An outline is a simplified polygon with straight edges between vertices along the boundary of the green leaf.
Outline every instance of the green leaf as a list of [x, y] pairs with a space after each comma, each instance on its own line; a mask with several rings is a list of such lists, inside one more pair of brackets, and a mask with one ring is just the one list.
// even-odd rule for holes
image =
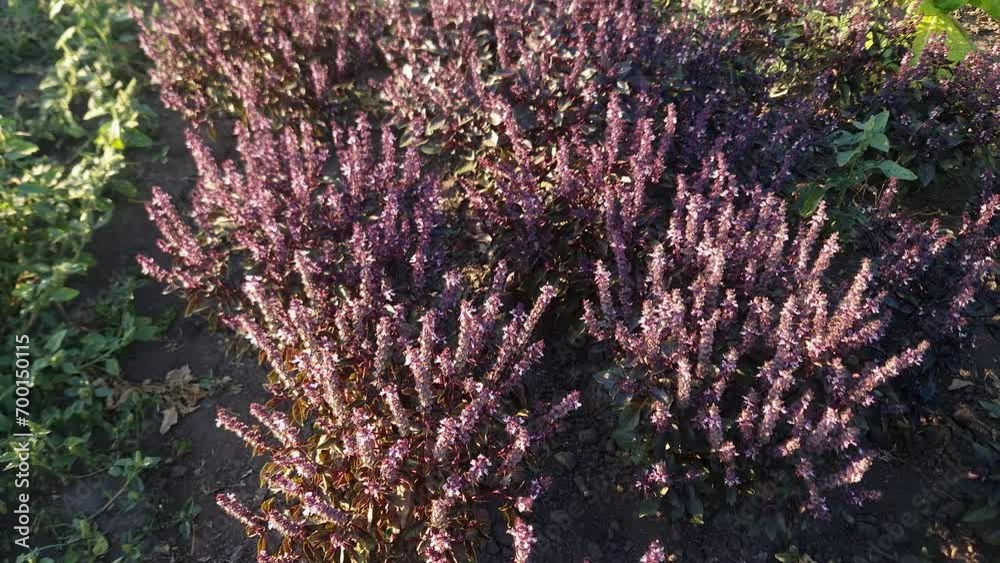
[[917, 166], [917, 173], [921, 186], [926, 187], [933, 181], [936, 175], [936, 167], [934, 163], [923, 162]]
[[59, 38], [55, 44], [55, 48], [60, 50], [64, 49], [66, 44], [72, 36], [76, 33], [77, 29], [75, 26], [71, 26], [64, 31]]
[[1000, 20], [1000, 0], [969, 0], [968, 3], [984, 11], [988, 14], [995, 20]]
[[67, 333], [67, 329], [63, 328], [50, 335], [45, 344], [45, 350], [51, 354], [60, 348]]
[[76, 298], [80, 294], [79, 290], [67, 287], [61, 287], [52, 293], [52, 299], [57, 302], [67, 302]]
[[878, 132], [882, 132], [886, 127], [888, 123], [889, 115], [889, 111], [883, 111], [876, 115], [872, 117], [873, 126], [872, 130]]
[[950, 12], [958, 9], [968, 3], [968, 0], [933, 0], [933, 3], [936, 8], [944, 12]]
[[65, 4], [65, 0], [58, 0], [54, 2], [50, 7], [49, 14], [49, 18], [53, 19], [58, 16], [62, 9]]
[[593, 375], [594, 380], [604, 388], [608, 393], [614, 393], [619, 381], [624, 376], [620, 367], [614, 367], [609, 369], [598, 372]]
[[851, 133], [847, 131], [841, 130], [833, 141], [834, 145], [848, 145], [855, 144], [863, 137], [863, 133]]
[[918, 177], [913, 172], [893, 161], [880, 161], [878, 167], [886, 176], [903, 180], [914, 180]]
[[110, 374], [114, 376], [120, 376], [120, 366], [118, 360], [113, 358], [111, 358], [105, 361], [105, 371]]
[[948, 12], [939, 8], [933, 0], [924, 0], [919, 6], [919, 12], [925, 16], [918, 22], [912, 49], [915, 55], [919, 58], [925, 46], [930, 35], [937, 33], [942, 33], [946, 34], [949, 60], [956, 62], [962, 60], [974, 47], [970, 36], [963, 26]]
[[990, 505], [986, 505], [967, 513], [962, 519], [963, 522], [971, 523], [980, 522], [986, 522], [994, 520], [1000, 513], [997, 506]]
[[813, 213], [817, 210], [825, 195], [826, 191], [823, 187], [814, 184], [807, 187], [801, 191], [798, 199], [799, 207], [799, 213], [801, 217], [806, 218], [811, 217]]
[[29, 182], [18, 185], [17, 190], [18, 194], [23, 196], [42, 195], [49, 193], [47, 189], [38, 184]]
[[443, 148], [441, 144], [437, 143], [427, 143], [422, 145], [419, 150], [424, 154], [428, 155], [432, 155], [439, 154]]
[[636, 430], [640, 422], [641, 406], [629, 401], [619, 414], [618, 426], [612, 434], [612, 437], [619, 446], [625, 450], [630, 450], [637, 444]]
[[[971, 38], [968, 33], [960, 23], [952, 18], [951, 24], [947, 30], [948, 59], [955, 62], [963, 60], [967, 54], [975, 48]], [[946, 17], [951, 18], [951, 16]]]
[[641, 407], [633, 402], [629, 402], [619, 415], [618, 431], [633, 432], [638, 426], [640, 421]]
[[846, 165], [857, 153], [856, 149], [837, 153], [836, 162], [838, 166], [842, 167]]
[[149, 319], [143, 317], [147, 324], [139, 324], [136, 328], [133, 339], [138, 342], [148, 342], [154, 340], [159, 330], [158, 326], [148, 323]]
[[86, 438], [79, 436], [70, 436], [63, 441], [63, 447], [67, 449], [71, 449], [87, 442]]
[[95, 556], [99, 556], [103, 555], [108, 552], [109, 546], [108, 542], [103, 534], [96, 532], [97, 537], [92, 549], [92, 554]]
[[994, 529], [984, 535], [984, 540], [988, 545], [995, 546], [1000, 546], [1000, 529]]
[[125, 146], [132, 148], [147, 148], [153, 145], [152, 139], [137, 129], [127, 129], [124, 134], [124, 138]]
[[777, 537], [778, 529], [775, 521], [773, 518], [765, 516], [761, 522], [761, 526], [766, 536], [773, 542]]
[[870, 141], [870, 146], [875, 149], [885, 153], [889, 151], [890, 147], [888, 138], [885, 134], [881, 133], [877, 133], [873, 135]]
[[38, 151], [38, 146], [28, 141], [17, 138], [5, 139], [4, 151], [2, 155], [4, 159], [11, 161], [19, 160], [33, 154]]

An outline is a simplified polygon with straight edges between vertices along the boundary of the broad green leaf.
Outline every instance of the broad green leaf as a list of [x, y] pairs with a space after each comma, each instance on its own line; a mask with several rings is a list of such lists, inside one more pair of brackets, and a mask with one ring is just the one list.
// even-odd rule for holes
[[813, 213], [817, 210], [820, 203], [823, 199], [826, 193], [825, 189], [817, 185], [811, 185], [801, 191], [799, 198], [799, 214], [804, 218], [811, 217]]
[[455, 171], [456, 176], [472, 172], [476, 169], [478, 164], [476, 160], [470, 160], [459, 166]]
[[881, 161], [878, 166], [878, 167], [886, 176], [903, 180], [914, 180], [918, 177], [913, 172], [893, 161]]
[[916, 172], [921, 185], [925, 187], [933, 181], [936, 175], [936, 166], [932, 163], [925, 162], [918, 165]]
[[838, 152], [836, 159], [837, 165], [841, 167], [845, 165], [857, 154], [857, 149], [853, 150]]
[[593, 374], [593, 378], [608, 392], [613, 392], [618, 384], [623, 375], [620, 367], [614, 367], [609, 369]]
[[67, 302], [72, 300], [78, 296], [80, 292], [75, 289], [67, 287], [62, 287], [53, 292], [52, 299], [57, 302]]
[[995, 546], [1000, 546], [1000, 529], [994, 529], [985, 534], [984, 540], [988, 545]]
[[152, 139], [137, 129], [129, 128], [124, 133], [124, 138], [125, 146], [132, 148], [147, 148], [153, 145]]
[[65, 0], [58, 0], [54, 1], [50, 7], [49, 14], [49, 18], [53, 19], [58, 16], [65, 4]]
[[863, 134], [859, 133], [850, 133], [850, 132], [841, 130], [833, 141], [834, 145], [846, 145], [855, 144], [862, 138]]
[[950, 25], [947, 30], [948, 56], [949, 60], [957, 62], [963, 60], [968, 53], [972, 51], [975, 47], [970, 36], [961, 24], [950, 16], [946, 16], [952, 20]]
[[640, 421], [641, 409], [639, 405], [630, 402], [625, 407], [620, 414], [617, 430], [625, 432], [633, 432], [638, 426]]
[[969, 0], [968, 3], [984, 11], [988, 14], [995, 20], [1000, 20], [1000, 0]]
[[953, 61], [960, 61], [972, 50], [974, 46], [968, 33], [960, 23], [952, 15], [938, 7], [933, 0], [924, 0], [919, 6], [919, 12], [924, 15], [917, 24], [917, 28], [913, 43], [911, 48], [918, 60], [925, 46], [930, 35], [936, 33], [942, 33], [946, 35], [948, 50], [948, 58]]
[[67, 329], [63, 328], [50, 335], [46, 342], [45, 347], [46, 351], [50, 353], [54, 352], [60, 348], [64, 339], [67, 334]]
[[968, 0], [933, 0], [933, 3], [936, 8], [944, 12], [950, 12], [956, 10], [961, 7], [968, 3]]
[[882, 152], [888, 152], [890, 147], [888, 137], [882, 133], [878, 133], [873, 135], [870, 141], [870, 146], [873, 148]]
[[72, 37], [76, 33], [77, 29], [75, 26], [71, 26], [64, 31], [57, 41], [55, 45], [56, 49], [64, 49], [66, 44]]
[[17, 138], [6, 139], [2, 158], [11, 161], [20, 160], [38, 151], [38, 146], [26, 140]]
[[420, 151], [424, 154], [429, 155], [439, 154], [442, 150], [442, 146], [438, 143], [426, 143], [420, 147]]
[[873, 130], [877, 132], [885, 131], [884, 130], [888, 123], [889, 116], [889, 112], [887, 110], [880, 113], [872, 117], [873, 125]]
[[687, 507], [686, 505], [687, 512], [691, 515], [693, 519], [700, 520], [703, 518], [704, 512], [704, 507], [702, 502], [695, 492], [688, 497]]
[[97, 537], [92, 549], [92, 554], [95, 556], [99, 556], [103, 555], [107, 552], [109, 548], [109, 544], [107, 540], [103, 534], [96, 533]]
[[47, 189], [38, 184], [29, 182], [21, 184], [17, 187], [17, 192], [21, 195], [25, 196], [38, 195], [44, 195], [48, 193]]

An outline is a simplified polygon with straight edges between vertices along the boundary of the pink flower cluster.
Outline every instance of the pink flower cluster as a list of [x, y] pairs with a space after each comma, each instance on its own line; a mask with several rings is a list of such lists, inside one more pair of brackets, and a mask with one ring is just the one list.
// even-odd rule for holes
[[[645, 444], [665, 436], [672, 447], [639, 473], [637, 487], [652, 496], [704, 475], [733, 490], [765, 473], [786, 478], [801, 509], [822, 515], [831, 494], [851, 490], [873, 463], [855, 420], [881, 387], [920, 364], [931, 342], [959, 333], [984, 276], [995, 267], [997, 197], [989, 194], [954, 232], [894, 210], [894, 181], [857, 232], [864, 260], [847, 263], [823, 207], [797, 228], [781, 195], [828, 133], [837, 83], [874, 65], [864, 39], [883, 14], [859, 10], [842, 37], [812, 32], [793, 44], [741, 16], [661, 14], [653, 0], [379, 1], [172, 0], [148, 20], [136, 14], [164, 103], [192, 121], [186, 140], [199, 174], [186, 215], [157, 187], [148, 206], [170, 267], [140, 255], [141, 268], [247, 339], [269, 365], [272, 401], [251, 406], [252, 425], [220, 410], [216, 422], [269, 460], [261, 479], [271, 494], [258, 511], [224, 494], [218, 504], [262, 541], [259, 561], [338, 560], [360, 549], [379, 561], [397, 558], [449, 563], [463, 554], [476, 503], [505, 504], [517, 563], [527, 563], [536, 544], [532, 526], [525, 519], [549, 482], [524, 475], [526, 462], [582, 402], [579, 390], [541, 403], [534, 418], [510, 398], [544, 354], [538, 328], [558, 293], [545, 279], [563, 279], [568, 302], [583, 295], [583, 323], [591, 337], [611, 344], [622, 374], [617, 387], [642, 407]], [[894, 110], [893, 119], [925, 155], [969, 134], [989, 149], [999, 122], [992, 99], [1000, 79], [989, 53], [981, 53], [927, 93], [934, 105], [918, 123]], [[941, 52], [929, 47], [925, 64], [907, 65], [873, 97], [892, 108], [914, 83], [938, 75]], [[219, 162], [202, 134], [224, 132], [212, 119], [223, 111], [234, 117], [235, 157]], [[835, 43], [838, 74], [799, 50], [814, 41]], [[895, 292], [906, 289], [921, 305], [904, 320], [891, 304]], [[535, 303], [505, 312], [514, 278]], [[811, 79], [775, 104], [775, 87], [805, 73]], [[667, 552], [655, 541], [641, 563], [663, 563]], [[355, 111], [388, 112], [381, 130]], [[777, 48], [785, 53], [785, 71], [770, 71]], [[796, 12], [796, 3], [779, 2], [774, 10]]]
[[[632, 284], [630, 259], [615, 279], [600, 262], [594, 274], [597, 300], [585, 302], [584, 321], [592, 336], [615, 343], [619, 363], [642, 376], [620, 382], [641, 397], [650, 414], [651, 431], [679, 441], [670, 451], [699, 452], [695, 458], [706, 468], [718, 466], [727, 487], [749, 482], [763, 469], [795, 475], [800, 484], [801, 507], [822, 514], [828, 493], [858, 482], [873, 458], [863, 447], [854, 420], [860, 409], [873, 403], [875, 390], [920, 363], [929, 345], [926, 340], [901, 345], [889, 355], [874, 353], [875, 345], [890, 348], [884, 339], [891, 326], [890, 290], [913, 282], [924, 270], [923, 264], [951, 242], [977, 256], [997, 246], [987, 229], [999, 199], [989, 198], [976, 221], [968, 218], [956, 241], [942, 240], [934, 224], [924, 228], [913, 222], [878, 261], [862, 260], [849, 277], [831, 268], [840, 247], [836, 231], [824, 237], [826, 214], [824, 206], [792, 236], [783, 201], [759, 188], [741, 186], [720, 154], [708, 161], [702, 175], [678, 178], [672, 213], [661, 241], [654, 244], [648, 258], [644, 283]], [[985, 271], [971, 267], [971, 274], [951, 283], [950, 310], [962, 310], [979, 285]], [[659, 465], [639, 485], [646, 490], [659, 490], [667, 477]], [[687, 421], [700, 431], [701, 445], [683, 443], [685, 434], [674, 427]], [[936, 319], [946, 325], [959, 322], [957, 316]], [[668, 467], [684, 464], [668, 456]]]
[[141, 25], [140, 43], [145, 53], [157, 64], [150, 72], [152, 79], [159, 87], [164, 105], [194, 122], [208, 121], [230, 104], [261, 107], [271, 116], [326, 108], [331, 87], [350, 78], [366, 66], [375, 49], [375, 37], [371, 32], [380, 25], [372, 12], [361, 9], [353, 3], [339, 0], [301, 3], [260, 0], [172, 0], [148, 19], [136, 10], [133, 18]]
[[534, 420], [524, 420], [510, 412], [508, 396], [542, 355], [543, 345], [533, 334], [556, 293], [552, 286], [543, 286], [533, 307], [502, 314], [511, 275], [502, 261], [482, 291], [457, 271], [443, 274], [436, 231], [440, 216], [439, 183], [422, 169], [415, 149], [400, 151], [390, 128], [375, 138], [365, 117], [350, 129], [336, 129], [329, 143], [336, 152], [336, 171], [328, 167], [326, 145], [306, 122], [295, 122], [275, 131], [252, 107], [247, 122], [236, 125], [238, 159], [217, 163], [196, 134], [187, 137], [200, 174], [192, 199], [193, 225], [185, 222], [162, 191], [156, 190], [148, 209], [163, 234], [159, 247], [174, 261], [168, 270], [145, 257], [139, 259], [148, 274], [183, 291], [191, 299], [216, 302], [223, 321], [259, 349], [271, 368], [272, 402], [249, 408], [261, 427], [249, 425], [221, 410], [216, 422], [271, 459], [262, 477], [273, 494], [263, 515], [248, 510], [230, 496], [220, 496], [221, 507], [266, 541], [269, 529], [294, 542], [281, 544], [273, 558], [298, 556], [306, 543], [335, 560], [374, 521], [388, 533], [375, 550], [382, 556], [420, 553], [429, 560], [446, 560], [461, 542], [474, 502], [536, 497], [540, 490], [521, 492], [523, 461], [580, 402], [574, 393]]

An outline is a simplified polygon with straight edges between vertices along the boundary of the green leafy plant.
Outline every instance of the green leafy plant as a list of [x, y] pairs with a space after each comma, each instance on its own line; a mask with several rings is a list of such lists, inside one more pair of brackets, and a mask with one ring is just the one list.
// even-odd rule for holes
[[1000, 21], [1000, 0], [913, 0], [908, 8], [919, 17], [911, 49], [917, 57], [921, 55], [929, 40], [936, 34], [943, 34], [947, 44], [949, 58], [954, 61], [960, 61], [970, 52], [975, 49], [975, 45], [968, 32], [955, 15], [963, 7], [969, 6], [977, 8], [995, 20]]
[[194, 522], [195, 519], [201, 511], [201, 507], [195, 503], [194, 498], [189, 498], [175, 517], [175, 523], [182, 538], [189, 539], [192, 537]]
[[17, 71], [20, 64], [25, 61], [40, 56], [45, 53], [46, 47], [45, 43], [49, 38], [46, 24], [47, 16], [39, 8], [38, 1], [8, 0], [0, 17], [0, 67]]
[[[18, 557], [16, 563], [93, 563], [103, 560], [111, 551], [112, 545], [108, 538], [95, 523], [97, 517], [114, 507], [121, 505], [121, 510], [128, 511], [143, 499], [144, 487], [141, 474], [155, 467], [159, 463], [159, 458], [145, 456], [137, 451], [131, 456], [118, 459], [106, 470], [109, 475], [120, 480], [121, 486], [98, 511], [90, 515], [76, 516], [56, 534], [58, 542], [40, 546]], [[127, 541], [117, 546], [124, 555], [115, 559], [113, 563], [123, 563], [127, 561], [141, 561], [141, 553], [134, 543]], [[54, 552], [62, 553], [59, 559], [45, 555]]]
[[[88, 308], [75, 309], [68, 321], [57, 325], [44, 339], [32, 346], [34, 385], [32, 393], [40, 407], [32, 422], [34, 465], [60, 479], [80, 464], [79, 470], [102, 462], [102, 456], [88, 451], [92, 441], [100, 437], [109, 441], [112, 448], [129, 443], [137, 435], [142, 408], [149, 402], [139, 393], [114, 404], [110, 403], [121, 375], [117, 356], [132, 342], [152, 340], [161, 327], [146, 317], [136, 315], [131, 307], [132, 293], [138, 282], [129, 279], [122, 282]], [[13, 422], [9, 408], [0, 417], [0, 429], [6, 434], [12, 431]], [[8, 401], [13, 393], [13, 383], [0, 389], [4, 402]], [[1, 464], [14, 462], [13, 452], [5, 451], [0, 457]], [[44, 400], [56, 397], [60, 400]]]
[[[105, 471], [122, 479], [123, 486], [101, 511], [127, 509], [143, 497], [140, 473], [154, 466], [157, 460], [133, 453], [141, 430], [142, 414], [154, 399], [143, 393], [119, 393], [125, 383], [118, 357], [131, 343], [151, 340], [164, 326], [134, 312], [133, 293], [140, 283], [130, 278], [119, 279], [93, 297], [84, 300], [72, 280], [94, 264], [86, 249], [95, 231], [110, 219], [115, 194], [133, 195], [134, 187], [124, 178], [130, 150], [150, 147], [153, 141], [143, 133], [155, 114], [139, 101], [141, 60], [125, 2], [110, 0], [61, 0], [50, 2], [11, 2], [0, 18], [0, 47], [12, 46], [0, 56], [4, 65], [20, 65], [11, 69], [25, 78], [22, 96], [15, 91], [0, 100], [0, 239], [0, 325], [9, 350], [16, 335], [30, 336], [31, 376], [32, 490], [41, 493], [53, 493], [79, 477]], [[93, 521], [97, 514], [81, 519], [48, 507], [39, 513], [34, 533], [52, 543], [20, 557], [17, 561], [68, 562], [103, 560], [111, 552], [108, 540]], [[5, 437], [0, 445], [0, 468], [13, 463], [8, 437], [13, 430], [13, 379], [0, 379], [0, 429]], [[135, 542], [125, 539], [116, 548], [126, 555], [120, 561], [142, 559]], [[12, 373], [11, 355], [0, 356], [0, 368]], [[12, 473], [4, 471], [0, 487], [7, 490]], [[26, 91], [32, 75], [39, 77], [34, 91]], [[8, 509], [0, 501], [0, 514]]]
[[918, 179], [916, 174], [896, 161], [885, 157], [891, 150], [889, 139], [885, 133], [889, 120], [889, 111], [883, 111], [862, 122], [852, 121], [852, 129], [839, 129], [831, 140], [836, 150], [836, 172], [820, 183], [809, 185], [800, 196], [800, 213], [805, 217], [811, 216], [817, 209], [821, 201], [825, 198], [835, 200], [837, 208], [843, 208], [848, 194], [857, 189], [867, 190], [871, 176], [878, 173], [887, 178], [910, 181]]
[[137, 451], [130, 457], [120, 458], [114, 462], [108, 470], [109, 476], [122, 479], [122, 485], [98, 513], [108, 509], [113, 506], [118, 499], [124, 497], [124, 509], [128, 511], [135, 507], [141, 500], [145, 487], [140, 475], [145, 471], [159, 464], [159, 458], [146, 456]]

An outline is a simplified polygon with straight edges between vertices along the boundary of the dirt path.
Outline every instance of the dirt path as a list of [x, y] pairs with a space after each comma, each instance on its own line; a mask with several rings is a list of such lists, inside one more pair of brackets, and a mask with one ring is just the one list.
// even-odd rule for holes
[[[262, 384], [265, 373], [253, 357], [237, 357], [227, 353], [226, 335], [212, 332], [200, 317], [184, 318], [180, 315], [157, 341], [133, 345], [121, 360], [123, 376], [131, 383], [160, 382], [169, 371], [188, 366], [195, 378], [231, 379], [228, 385], [203, 400], [196, 411], [181, 418], [164, 436], [159, 433], [160, 413], [149, 413], [144, 423], [143, 454], [162, 458], [154, 476], [145, 479], [148, 499], [136, 509], [120, 514], [111, 511], [97, 520], [100, 528], [120, 541], [152, 521], [154, 534], [144, 542], [143, 551], [149, 561], [206, 562], [244, 562], [253, 560], [253, 544], [245, 539], [243, 529], [215, 507], [214, 495], [229, 490], [252, 504], [257, 494], [257, 475], [263, 460], [252, 460], [249, 451], [236, 437], [215, 427], [214, 419], [217, 406], [245, 415], [251, 402], [267, 400]], [[82, 284], [82, 298], [92, 297], [108, 285], [108, 280], [137, 271], [135, 256], [140, 253], [158, 256], [154, 243], [158, 232], [147, 216], [141, 200], [148, 199], [151, 186], [159, 185], [172, 196], [185, 197], [194, 185], [195, 168], [186, 151], [181, 120], [153, 103], [160, 116], [158, 141], [169, 149], [165, 159], [139, 159], [141, 168], [133, 171], [139, 189], [139, 201], [117, 201], [112, 222], [97, 232], [89, 249], [97, 261]], [[64, 504], [74, 512], [87, 514], [96, 502], [99, 507], [116, 484], [101, 476], [66, 493]], [[175, 295], [163, 295], [161, 285], [150, 282], [135, 293], [137, 313], [155, 318], [185, 306]], [[183, 538], [172, 521], [189, 499], [200, 508], [190, 540]]]

